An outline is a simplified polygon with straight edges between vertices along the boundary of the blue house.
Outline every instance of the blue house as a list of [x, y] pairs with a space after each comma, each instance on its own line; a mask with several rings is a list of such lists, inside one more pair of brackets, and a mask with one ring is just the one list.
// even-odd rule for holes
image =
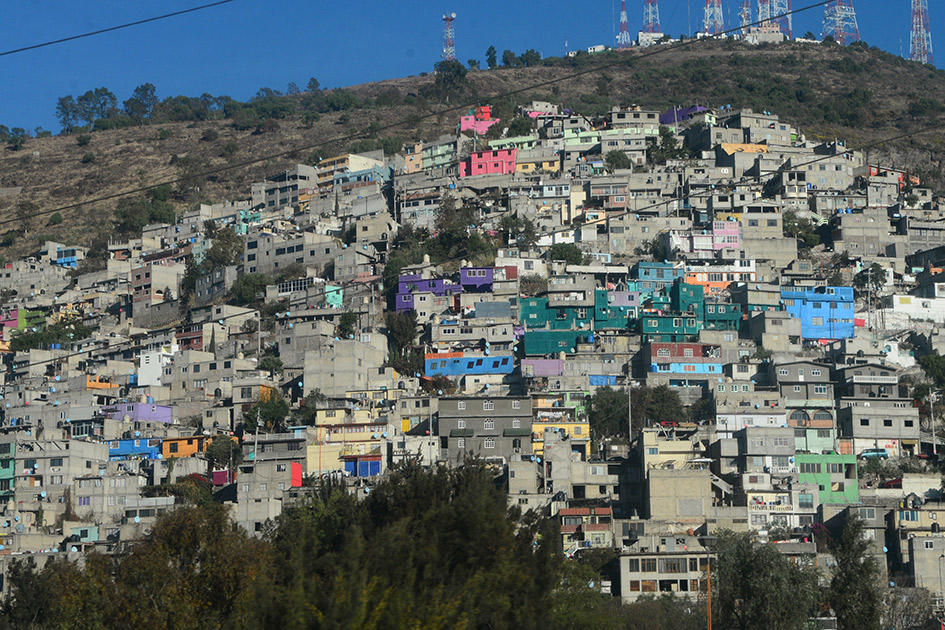
[[781, 296], [785, 309], [792, 317], [801, 320], [801, 336], [805, 339], [837, 339], [854, 337], [854, 302], [853, 289], [849, 287], [832, 287], [828, 286], [805, 289], [782, 289]]
[[127, 439], [113, 440], [109, 442], [109, 460], [114, 461], [130, 459], [157, 459], [161, 458], [161, 440], [154, 438], [141, 438], [139, 439]]
[[514, 358], [510, 355], [487, 355], [458, 352], [448, 353], [429, 353], [425, 355], [425, 375], [431, 377], [441, 376], [456, 377], [471, 375], [502, 374], [511, 374], [515, 369]]
[[636, 287], [641, 293], [650, 295], [668, 288], [678, 279], [684, 280], [686, 273], [683, 265], [666, 262], [656, 262], [640, 261], [631, 270], [630, 277], [638, 281]]

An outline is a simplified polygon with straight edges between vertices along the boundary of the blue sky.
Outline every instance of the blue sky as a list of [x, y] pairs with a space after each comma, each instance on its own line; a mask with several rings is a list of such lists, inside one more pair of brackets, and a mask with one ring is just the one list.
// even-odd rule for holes
[[[0, 124], [32, 129], [38, 126], [58, 131], [54, 105], [58, 97], [105, 85], [124, 101], [138, 83], [154, 82], [160, 96], [212, 94], [247, 99], [263, 86], [284, 90], [290, 80], [302, 86], [314, 75], [327, 88], [415, 74], [430, 70], [439, 57], [441, 46], [441, 17], [444, 12], [456, 11], [456, 47], [458, 59], [483, 58], [488, 45], [520, 52], [532, 47], [546, 56], [564, 54], [566, 37], [572, 49], [613, 42], [613, 13], [619, 10], [619, 0], [516, 2], [485, 0], [473, 3], [416, 0], [405, 2], [366, 0], [359, 2], [317, 2], [310, 0], [239, 0], [230, 4], [137, 27], [0, 58], [3, 89], [0, 93]], [[4, 3], [0, 9], [0, 48], [6, 50], [197, 6], [203, 0], [70, 0], [18, 0]], [[897, 54], [902, 50], [909, 54], [909, 0], [854, 0], [863, 40]], [[701, 27], [703, 0], [659, 0], [663, 30], [675, 36]], [[940, 68], [945, 61], [945, 1], [929, 0], [934, 48]], [[821, 32], [823, 9], [814, 9], [795, 17], [795, 33]], [[641, 27], [643, 0], [627, 0], [631, 32]], [[740, 0], [723, 0], [727, 26], [735, 23]], [[793, 0], [795, 10], [809, 1]]]

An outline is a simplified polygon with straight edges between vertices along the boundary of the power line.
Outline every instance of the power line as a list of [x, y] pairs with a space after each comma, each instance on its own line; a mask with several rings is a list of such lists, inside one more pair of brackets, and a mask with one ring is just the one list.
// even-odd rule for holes
[[93, 31], [19, 48], [10, 50], [4, 52], [0, 52], [0, 57], [11, 55], [89, 37], [157, 21], [227, 4], [237, 1], [238, 0], [220, 0], [216, 2], [140, 20]]
[[[149, 191], [162, 186], [176, 184], [234, 169], [252, 165], [340, 142], [347, 142], [366, 135], [373, 135], [409, 124], [411, 119], [403, 119], [380, 127], [370, 132], [363, 131], [350, 133], [327, 140], [300, 146], [236, 163], [222, 166], [184, 177], [180, 177], [88, 200], [36, 212], [31, 216], [38, 217]], [[579, 77], [666, 53], [681, 47], [698, 45], [703, 42], [719, 38], [741, 31], [742, 26], [695, 40], [685, 40], [670, 44], [654, 46], [652, 51], [642, 53], [631, 58], [625, 57], [567, 75], [511, 90], [488, 97], [483, 100], [498, 100], [570, 80]], [[446, 113], [469, 110], [470, 104], [448, 107], [416, 117], [413, 120], [423, 120], [440, 116]], [[784, 15], [792, 15], [823, 6], [834, 0], [821, 0], [813, 4], [796, 9]], [[0, 226], [17, 222], [18, 218], [0, 220]], [[762, 19], [747, 26], [753, 26], [766, 22]], [[236, 0], [224, 0], [230, 2]]]

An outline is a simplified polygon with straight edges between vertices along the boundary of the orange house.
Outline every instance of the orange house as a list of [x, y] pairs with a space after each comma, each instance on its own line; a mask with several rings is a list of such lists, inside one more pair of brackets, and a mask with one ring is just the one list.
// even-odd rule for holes
[[181, 457], [189, 457], [206, 451], [207, 442], [204, 436], [192, 436], [188, 437], [166, 438], [162, 441], [161, 449], [163, 458]]

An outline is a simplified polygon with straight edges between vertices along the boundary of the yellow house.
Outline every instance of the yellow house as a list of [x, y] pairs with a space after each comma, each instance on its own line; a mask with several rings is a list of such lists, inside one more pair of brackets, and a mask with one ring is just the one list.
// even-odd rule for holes
[[587, 457], [590, 438], [590, 426], [587, 418], [578, 417], [577, 410], [574, 406], [565, 406], [563, 396], [559, 394], [540, 394], [533, 397], [532, 405], [533, 409], [533, 423], [532, 450], [537, 455], [542, 455], [544, 451], [544, 435], [546, 428], [566, 435], [571, 439], [572, 451], [581, 453], [583, 458]]
[[347, 409], [320, 409], [316, 414], [315, 439], [307, 448], [306, 457], [308, 471], [320, 475], [331, 471], [344, 470], [349, 472], [353, 461], [355, 466], [354, 474], [357, 474], [359, 460], [379, 460], [382, 454], [382, 447], [389, 435], [390, 430], [386, 421], [380, 420], [373, 409]]
[[555, 157], [541, 157], [539, 158], [518, 158], [516, 162], [516, 172], [525, 174], [538, 172], [555, 173], [561, 171], [561, 164], [559, 158]]

